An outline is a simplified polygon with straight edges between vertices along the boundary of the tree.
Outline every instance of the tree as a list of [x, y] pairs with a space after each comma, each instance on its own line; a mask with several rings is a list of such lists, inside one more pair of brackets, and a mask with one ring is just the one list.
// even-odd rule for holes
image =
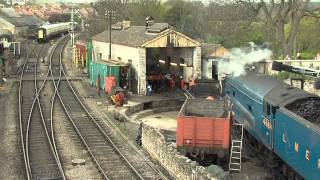
[[[292, 56], [295, 42], [297, 35], [299, 31], [300, 21], [301, 23], [302, 18], [313, 13], [315, 9], [312, 9], [308, 6], [310, 1], [311, 0], [271, 0], [269, 1], [265, 0], [261, 0], [257, 3], [253, 0], [244, 0], [246, 1], [239, 0], [239, 2], [245, 5], [254, 15], [260, 19], [258, 20], [264, 21], [266, 25], [271, 31], [275, 30], [276, 37], [280, 46], [282, 50], [282, 55], [285, 56], [287, 55]], [[288, 34], [285, 33], [285, 25], [289, 23], [288, 30]]]
[[303, 58], [309, 59], [313, 59], [315, 55], [315, 54], [319, 52], [320, 42], [320, 34], [319, 30], [320, 26], [319, 20], [316, 18], [310, 17], [306, 17], [301, 20], [299, 31], [296, 42], [297, 49], [301, 51], [303, 56]]
[[50, 16], [48, 19], [49, 22], [52, 23], [62, 22], [63, 20], [62, 16], [61, 15], [61, 14], [56, 13], [51, 15]]

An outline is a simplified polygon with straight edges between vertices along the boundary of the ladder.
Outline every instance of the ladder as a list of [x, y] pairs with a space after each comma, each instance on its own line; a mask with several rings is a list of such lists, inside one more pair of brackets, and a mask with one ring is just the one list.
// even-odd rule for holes
[[81, 53], [80, 49], [75, 48], [75, 55], [73, 61], [78, 69], [78, 67], [84, 68], [82, 67], [84, 67], [84, 63], [85, 59], [84, 60], [84, 55], [82, 54]]
[[233, 125], [241, 130], [240, 137], [241, 135], [240, 139], [232, 139], [232, 143], [230, 156], [229, 165], [229, 171], [234, 171], [241, 172], [241, 154], [243, 138], [243, 124], [235, 123]]

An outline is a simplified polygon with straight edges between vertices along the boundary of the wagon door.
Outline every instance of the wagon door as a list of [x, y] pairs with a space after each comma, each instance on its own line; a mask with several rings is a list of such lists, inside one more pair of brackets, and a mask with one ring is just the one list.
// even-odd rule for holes
[[260, 123], [261, 130], [262, 140], [266, 146], [270, 149], [274, 148], [273, 147], [273, 131], [276, 108], [274, 107], [269, 103], [265, 101], [263, 106], [264, 106], [263, 110], [264, 112], [262, 118], [261, 125]]

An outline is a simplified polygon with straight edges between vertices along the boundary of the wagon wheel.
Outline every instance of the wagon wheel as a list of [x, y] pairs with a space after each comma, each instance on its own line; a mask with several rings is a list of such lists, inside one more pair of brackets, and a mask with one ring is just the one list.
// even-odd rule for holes
[[204, 150], [201, 150], [200, 155], [201, 160], [203, 161], [205, 157]]

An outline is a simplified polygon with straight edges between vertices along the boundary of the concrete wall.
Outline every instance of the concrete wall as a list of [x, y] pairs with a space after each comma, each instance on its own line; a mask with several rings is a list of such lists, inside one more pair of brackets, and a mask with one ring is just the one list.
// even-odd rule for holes
[[198, 166], [197, 163], [192, 161], [186, 157], [179, 155], [176, 149], [175, 144], [170, 143], [166, 143], [164, 136], [160, 132], [149, 126], [144, 125], [142, 131], [142, 143], [143, 147], [147, 150], [152, 157], [156, 159], [168, 170], [170, 174], [174, 176], [175, 179], [183, 180], [204, 179], [211, 179], [209, 180], [219, 179], [217, 174], [210, 174], [208, 170], [201, 166]]
[[[138, 65], [139, 55], [139, 49], [134, 47], [130, 47], [116, 44], [112, 44], [111, 49], [112, 52], [111, 57], [112, 60], [118, 60], [118, 58], [121, 58], [121, 61], [127, 63], [131, 59], [134, 65]], [[100, 52], [102, 55], [102, 60], [108, 60], [109, 50], [109, 43], [102, 42], [93, 40], [92, 42], [95, 53], [95, 58], [98, 59]]]
[[136, 66], [138, 77], [138, 91], [137, 93], [141, 95], [146, 95], [146, 63], [146, 49], [144, 48], [138, 48], [139, 53], [138, 66], [137, 68]]
[[[146, 64], [147, 66], [146, 48], [132, 47], [125, 46], [116, 44], [112, 44], [111, 49], [111, 60], [118, 60], [127, 63], [131, 60], [134, 73], [134, 77], [137, 83], [136, 89], [136, 93], [142, 95], [146, 95]], [[168, 56], [172, 56], [173, 61], [171, 62], [176, 62], [180, 57], [184, 58], [186, 63], [193, 64], [193, 67], [191, 71], [184, 70], [183, 76], [184, 75], [186, 79], [192, 75], [196, 77], [201, 78], [201, 47], [194, 48], [177, 48], [167, 49], [166, 52]], [[96, 60], [100, 60], [100, 56], [99, 53], [101, 53], [101, 60], [107, 60], [109, 52], [109, 43], [106, 43], [93, 40], [93, 46], [95, 58]], [[177, 69], [174, 69], [172, 71], [176, 73]]]
[[197, 47], [193, 49], [193, 74], [196, 78], [201, 79], [201, 47]]

